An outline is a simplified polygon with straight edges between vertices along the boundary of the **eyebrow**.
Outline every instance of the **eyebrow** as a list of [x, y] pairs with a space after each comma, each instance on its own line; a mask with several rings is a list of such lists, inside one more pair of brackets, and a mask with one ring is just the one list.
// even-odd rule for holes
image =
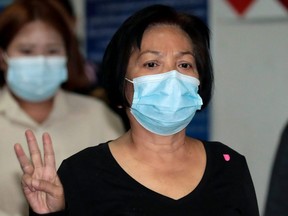
[[[30, 47], [34, 48], [32, 47], [36, 47], [39, 45], [34, 42], [21, 42], [17, 44], [17, 47]], [[59, 46], [64, 45], [64, 44], [57, 42], [49, 42], [44, 44], [46, 45], [44, 46]]]
[[157, 51], [151, 50], [145, 50], [147, 51], [140, 52], [140, 54], [138, 58], [139, 58], [143, 55], [148, 54], [153, 54], [159, 56], [161, 56], [161, 53]]
[[195, 57], [195, 53], [191, 51], [184, 51], [182, 52], [177, 53], [177, 56], [192, 55], [194, 57]]
[[[141, 52], [139, 56], [137, 57], [139, 58], [143, 55], [148, 53], [149, 55], [149, 53], [152, 54], [159, 56], [161, 56], [161, 53], [158, 51], [151, 50], [147, 50], [142, 52]], [[190, 51], [181, 51], [177, 53], [176, 56], [178, 57], [186, 55], [190, 55], [194, 57], [195, 57], [195, 56], [194, 52]]]
[[27, 43], [23, 42], [20, 42], [16, 44], [16, 46], [21, 48], [22, 47], [34, 47], [35, 45], [35, 43], [30, 43], [32, 42]]

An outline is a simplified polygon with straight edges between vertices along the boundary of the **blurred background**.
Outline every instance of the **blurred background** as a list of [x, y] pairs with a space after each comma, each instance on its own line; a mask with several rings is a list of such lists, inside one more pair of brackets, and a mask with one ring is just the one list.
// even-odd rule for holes
[[[200, 112], [189, 126], [187, 134], [202, 139], [221, 141], [246, 156], [257, 193], [260, 212], [263, 212], [272, 165], [282, 129], [288, 120], [288, 10], [288, 0], [177, 0], [71, 0], [77, 18], [76, 29], [82, 51], [88, 60], [100, 65], [103, 52], [111, 37], [123, 20], [135, 11], [150, 4], [157, 3], [172, 5], [178, 9], [200, 16], [209, 26], [211, 30], [211, 48], [215, 73], [215, 84], [214, 97], [211, 104], [204, 112]], [[0, 0], [0, 10], [12, 1], [13, 0]]]

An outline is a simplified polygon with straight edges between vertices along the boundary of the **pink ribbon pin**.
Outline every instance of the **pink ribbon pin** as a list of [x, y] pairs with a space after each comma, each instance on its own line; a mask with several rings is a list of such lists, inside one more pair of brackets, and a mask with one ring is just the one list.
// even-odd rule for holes
[[223, 154], [223, 156], [225, 160], [226, 161], [230, 161], [230, 155], [228, 154]]

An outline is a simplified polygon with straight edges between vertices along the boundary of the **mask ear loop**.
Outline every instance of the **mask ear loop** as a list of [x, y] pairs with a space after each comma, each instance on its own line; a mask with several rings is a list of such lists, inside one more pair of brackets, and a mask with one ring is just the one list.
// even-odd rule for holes
[[0, 62], [1, 64], [5, 64], [8, 65], [8, 62], [9, 58], [7, 54], [4, 50], [0, 49], [1, 59], [0, 57]]
[[[128, 83], [134, 84], [134, 82], [126, 77], [125, 76], [125, 81], [130, 82]], [[129, 103], [129, 107], [130, 105], [129, 109], [131, 109], [131, 105], [133, 105]], [[123, 108], [123, 106], [119, 105], [119, 107]], [[132, 102], [131, 101], [131, 103], [132, 103]]]
[[1, 51], [3, 63], [4, 61], [7, 65], [8, 64], [8, 60], [9, 58], [6, 52], [5, 51]]
[[131, 80], [127, 78], [125, 78], [125, 80], [133, 84], [135, 83]]
[[0, 61], [0, 70], [1, 72], [3, 77], [2, 78], [4, 79], [4, 83], [7, 83], [7, 76], [8, 64], [8, 60], [9, 58], [7, 54], [4, 50], [1, 49], [0, 52], [1, 56]]

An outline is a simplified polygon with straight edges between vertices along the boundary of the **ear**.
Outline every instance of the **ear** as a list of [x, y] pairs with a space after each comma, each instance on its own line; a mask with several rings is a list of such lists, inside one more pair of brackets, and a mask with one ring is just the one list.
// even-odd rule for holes
[[0, 62], [4, 61], [3, 60], [4, 55], [3, 57], [4, 53], [4, 52], [2, 48], [0, 48]]
[[3, 49], [1, 47], [0, 50], [0, 71], [6, 71], [7, 69], [7, 61], [5, 57], [5, 53]]

